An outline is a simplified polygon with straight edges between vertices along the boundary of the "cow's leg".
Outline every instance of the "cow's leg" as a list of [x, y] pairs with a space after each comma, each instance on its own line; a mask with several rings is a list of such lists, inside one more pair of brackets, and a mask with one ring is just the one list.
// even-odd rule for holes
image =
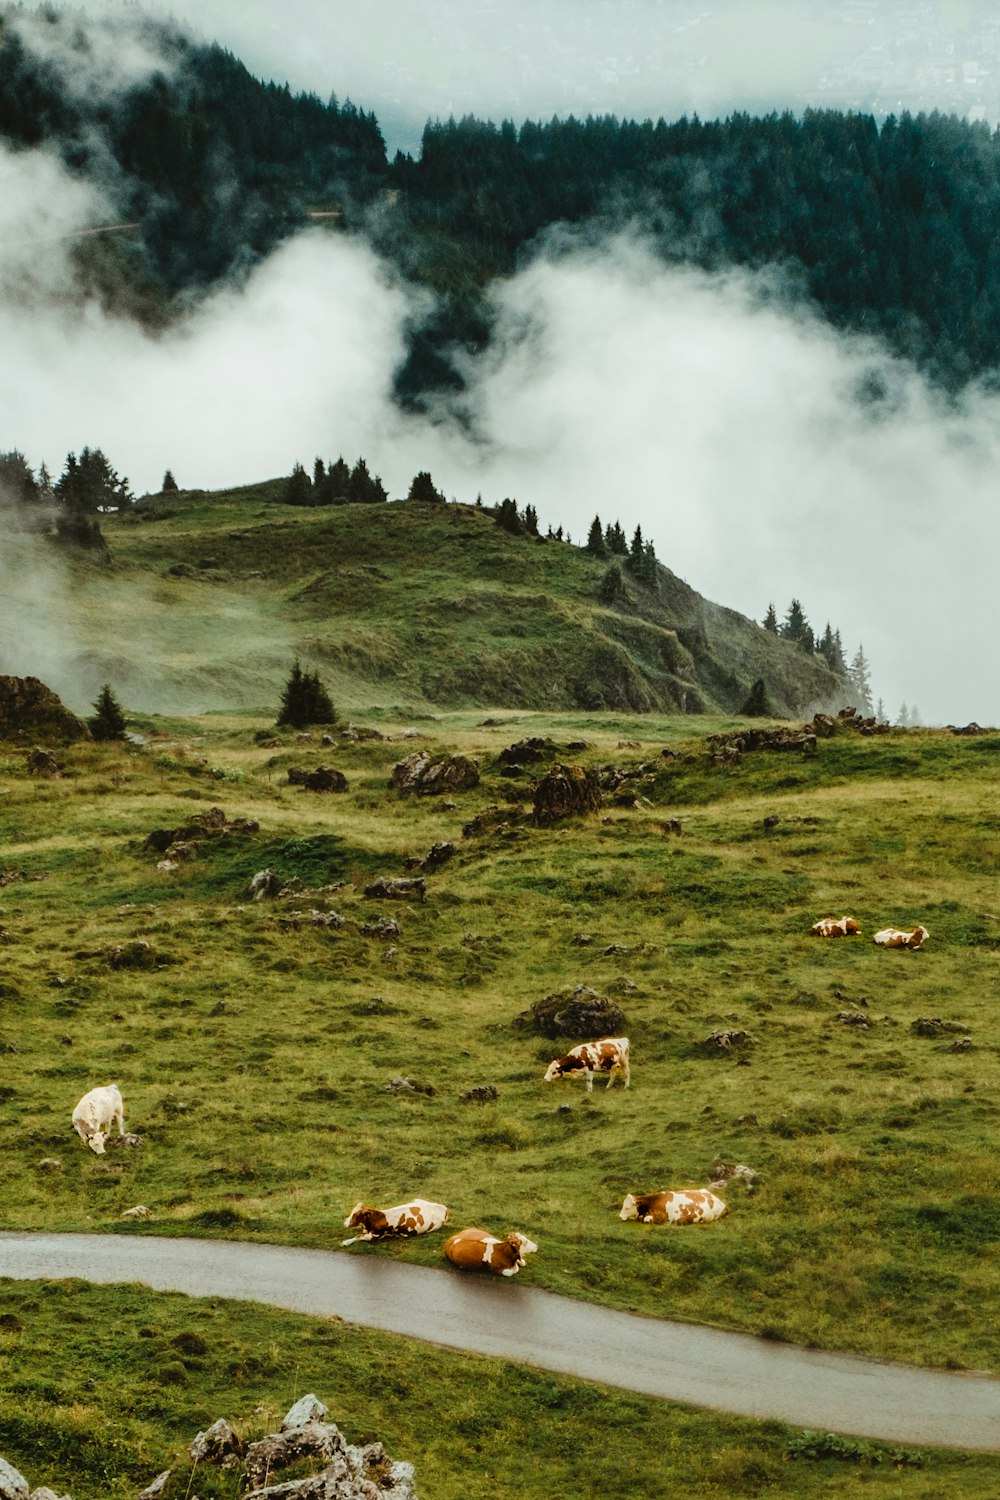
[[114, 1118], [117, 1122], [119, 1135], [121, 1138], [125, 1134], [123, 1122], [123, 1111], [120, 1107], [115, 1113]]
[[624, 1086], [627, 1090], [630, 1086], [630, 1060], [626, 1057], [623, 1062], [622, 1067]]
[[615, 1070], [613, 1067], [609, 1073], [608, 1084], [607, 1082], [606, 1089], [610, 1089], [613, 1085], [615, 1080]]
[[587, 1083], [586, 1089], [588, 1093], [591, 1093], [593, 1089], [593, 1073], [588, 1071], [586, 1075]]

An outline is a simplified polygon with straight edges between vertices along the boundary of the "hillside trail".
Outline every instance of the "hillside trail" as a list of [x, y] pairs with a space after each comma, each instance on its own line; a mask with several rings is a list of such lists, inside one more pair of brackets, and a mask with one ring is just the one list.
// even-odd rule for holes
[[892, 1442], [1000, 1452], [1000, 1379], [987, 1375], [930, 1370], [807, 1349], [722, 1330], [643, 1317], [584, 1303], [522, 1284], [397, 1263], [374, 1252], [355, 1254], [239, 1242], [117, 1234], [59, 1234], [0, 1231], [0, 1276], [21, 1280], [79, 1278], [98, 1284], [141, 1282], [156, 1290], [247, 1300], [309, 1315], [329, 1317], [450, 1348], [495, 1357], [660, 1398], [742, 1415]]

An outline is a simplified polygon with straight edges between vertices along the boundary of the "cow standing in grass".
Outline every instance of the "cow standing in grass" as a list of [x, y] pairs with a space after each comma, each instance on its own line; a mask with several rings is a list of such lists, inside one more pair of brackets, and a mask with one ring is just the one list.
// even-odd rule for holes
[[606, 1038], [577, 1046], [567, 1054], [554, 1060], [550, 1063], [544, 1076], [544, 1082], [551, 1082], [566, 1077], [586, 1077], [587, 1093], [592, 1092], [594, 1075], [605, 1072], [608, 1076], [607, 1088], [611, 1089], [617, 1076], [621, 1076], [626, 1089], [630, 1087], [630, 1053], [628, 1037]]
[[93, 1088], [79, 1100], [72, 1113], [72, 1123], [80, 1137], [95, 1154], [104, 1154], [106, 1135], [112, 1123], [117, 1121], [119, 1136], [125, 1136], [123, 1121], [123, 1100], [117, 1084]]

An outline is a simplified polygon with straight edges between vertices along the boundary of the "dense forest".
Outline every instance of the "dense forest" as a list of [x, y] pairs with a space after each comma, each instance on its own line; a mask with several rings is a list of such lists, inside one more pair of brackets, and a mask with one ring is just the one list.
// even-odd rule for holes
[[486, 287], [515, 269], [542, 231], [560, 222], [594, 229], [640, 226], [666, 259], [708, 267], [781, 265], [794, 292], [816, 304], [835, 326], [878, 334], [950, 389], [995, 369], [1000, 341], [1000, 133], [950, 117], [901, 114], [879, 124], [870, 116], [826, 111], [673, 123], [595, 118], [494, 124], [470, 118], [427, 124], [418, 159], [398, 154], [390, 164], [374, 113], [256, 80], [221, 47], [197, 45], [174, 26], [136, 19], [145, 42], [163, 61], [162, 69], [114, 92], [74, 91], [37, 42], [37, 27], [47, 25], [83, 57], [91, 34], [78, 16], [49, 10], [27, 20], [17, 6], [0, 6], [0, 137], [17, 146], [55, 144], [71, 169], [95, 178], [112, 191], [123, 218], [141, 222], [141, 236], [128, 250], [81, 248], [95, 283], [112, 296], [115, 281], [97, 261], [106, 252], [122, 285], [142, 283], [146, 302], [168, 316], [173, 299], [245, 269], [320, 206], [345, 230], [367, 233], [405, 275], [437, 293], [434, 312], [411, 332], [410, 355], [397, 380], [401, 397], [414, 401], [431, 387], [460, 383], [448, 357], [453, 345], [482, 348], [490, 334]]

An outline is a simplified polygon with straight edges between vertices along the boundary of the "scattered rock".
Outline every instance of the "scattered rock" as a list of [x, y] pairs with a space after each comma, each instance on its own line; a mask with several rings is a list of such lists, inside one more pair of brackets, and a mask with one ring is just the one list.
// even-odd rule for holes
[[386, 737], [374, 727], [349, 723], [341, 732], [342, 738], [353, 742], [372, 741], [383, 741]]
[[360, 929], [363, 935], [388, 941], [400, 938], [401, 934], [401, 928], [398, 922], [391, 918], [383, 916], [372, 922], [363, 923]]
[[137, 1496], [137, 1500], [160, 1500], [167, 1483], [173, 1474], [172, 1468], [163, 1471]]
[[122, 1219], [137, 1220], [145, 1220], [153, 1217], [150, 1210], [145, 1204], [138, 1204], [133, 1207], [123, 1211], [121, 1215]]
[[412, 878], [395, 878], [379, 877], [375, 881], [364, 887], [364, 896], [371, 899], [416, 899], [423, 903], [426, 898], [426, 881], [423, 876]]
[[312, 770], [290, 767], [287, 774], [288, 784], [301, 786], [307, 791], [334, 793], [347, 792], [348, 782], [344, 772], [331, 767], [322, 766]]
[[886, 722], [880, 722], [874, 717], [866, 717], [859, 715], [855, 707], [845, 707], [840, 710], [835, 718], [821, 713], [816, 714], [812, 721], [803, 726], [805, 731], [822, 738], [828, 738], [843, 732], [857, 733], [862, 735], [883, 734], [890, 732], [891, 726]]
[[419, 751], [392, 766], [391, 783], [401, 794], [435, 795], [468, 790], [478, 785], [480, 778], [479, 766], [471, 758], [458, 754], [435, 756], [426, 751]]
[[258, 902], [268, 898], [276, 897], [282, 886], [282, 881], [271, 869], [267, 868], [256, 873], [251, 880], [248, 887], [247, 893], [253, 901]]
[[91, 739], [90, 731], [86, 723], [66, 709], [57, 695], [35, 677], [0, 676], [0, 739], [23, 743], [42, 739], [59, 744]]
[[712, 1162], [710, 1189], [715, 1190], [734, 1181], [742, 1182], [745, 1186], [748, 1193], [753, 1192], [756, 1181], [756, 1171], [743, 1164], [731, 1164], [718, 1157]]
[[957, 736], [972, 736], [996, 733], [996, 730], [982, 727], [974, 721], [971, 722], [961, 727], [957, 727], [952, 725], [948, 726], [952, 733]]
[[680, 820], [676, 819], [667, 819], [660, 822], [659, 826], [662, 832], [674, 836], [682, 836], [683, 830]]
[[432, 1097], [436, 1091], [432, 1085], [420, 1083], [403, 1075], [395, 1075], [386, 1086], [385, 1091], [395, 1094], [417, 1093]]
[[60, 776], [61, 768], [54, 755], [49, 751], [36, 747], [28, 755], [26, 764], [29, 774], [42, 776], [55, 777]]
[[722, 1051], [738, 1050], [755, 1045], [755, 1039], [748, 1031], [741, 1029], [727, 1029], [721, 1028], [714, 1030], [701, 1042], [700, 1046], [711, 1053]]
[[0, 1458], [0, 1500], [28, 1500], [29, 1492], [29, 1485], [23, 1475], [4, 1459]]
[[460, 1095], [460, 1102], [481, 1103], [493, 1102], [499, 1099], [500, 1095], [498, 1088], [492, 1085], [477, 1086]]
[[455, 844], [450, 841], [440, 841], [432, 846], [422, 863], [424, 868], [433, 869], [442, 865], [452, 858], [457, 851]]
[[837, 1013], [836, 1020], [844, 1024], [868, 1028], [874, 1023], [874, 1019], [861, 1010], [842, 1010]]
[[617, 1003], [583, 984], [545, 996], [516, 1017], [512, 1024], [519, 1029], [534, 1031], [553, 1039], [563, 1036], [573, 1036], [583, 1040], [623, 1034], [627, 1025], [624, 1013]]
[[593, 935], [585, 933], [576, 933], [571, 939], [571, 946], [582, 947], [593, 945], [594, 940]]
[[765, 751], [798, 751], [806, 755], [816, 754], [817, 736], [808, 726], [800, 729], [782, 726], [775, 728], [756, 727], [709, 735], [706, 741], [713, 760], [720, 764], [735, 763], [732, 758], [748, 752]]
[[560, 746], [549, 737], [528, 737], [501, 750], [498, 756], [499, 763], [508, 768], [537, 762], [543, 759], [552, 759], [559, 752]]
[[764, 831], [768, 833], [781, 824], [781, 819], [777, 814], [772, 814], [764, 817], [762, 824]]
[[[255, 1487], [265, 1483], [272, 1474], [303, 1458], [319, 1460], [326, 1464], [337, 1455], [343, 1453], [346, 1445], [336, 1425], [315, 1421], [308, 1421], [294, 1427], [266, 1437], [248, 1446], [244, 1463], [245, 1474], [249, 1483]], [[318, 1499], [323, 1491], [313, 1490]], [[280, 1486], [281, 1491], [289, 1493], [285, 1486]]]
[[959, 1053], [968, 1051], [973, 1049], [973, 1040], [971, 1036], [966, 1035], [955, 1040], [951, 1045], [948, 1050], [953, 1053]]
[[298, 1400], [286, 1414], [281, 1424], [282, 1432], [302, 1426], [309, 1422], [323, 1422], [329, 1414], [329, 1410], [313, 1393], [309, 1393]]
[[53, 1173], [63, 1171], [63, 1165], [61, 1160], [53, 1157], [45, 1157], [36, 1162], [36, 1170]]
[[641, 742], [635, 739], [624, 739], [617, 742], [617, 749], [630, 748], [641, 748]]
[[205, 812], [196, 815], [186, 823], [171, 829], [155, 829], [147, 836], [143, 847], [175, 859], [179, 857], [177, 853], [178, 846], [188, 846], [187, 857], [194, 857], [202, 842], [228, 842], [259, 831], [259, 824], [256, 820], [240, 818], [228, 820], [222, 808], [213, 807]]
[[540, 780], [535, 788], [533, 804], [533, 819], [538, 826], [548, 826], [567, 817], [598, 811], [602, 805], [601, 794], [596, 773], [577, 766], [573, 767], [557, 764]]
[[151, 970], [171, 961], [158, 952], [152, 943], [145, 939], [132, 939], [126, 943], [111, 945], [106, 951], [106, 959], [108, 966], [115, 970]]
[[525, 821], [525, 813], [522, 808], [515, 806], [501, 806], [497, 804], [490, 804], [462, 827], [463, 838], [468, 839], [492, 833], [506, 833]]
[[190, 1456], [194, 1462], [203, 1462], [218, 1463], [231, 1454], [239, 1454], [242, 1446], [236, 1434], [228, 1422], [224, 1418], [220, 1418], [204, 1432], [199, 1432], [189, 1448]]
[[298, 931], [304, 924], [335, 930], [343, 928], [346, 924], [346, 919], [335, 911], [312, 908], [307, 911], [297, 910], [281, 914], [275, 918], [276, 924], [281, 930]]
[[921, 1017], [911, 1022], [910, 1030], [917, 1036], [932, 1038], [941, 1036], [947, 1033], [965, 1033], [966, 1027], [960, 1023], [935, 1018]]

